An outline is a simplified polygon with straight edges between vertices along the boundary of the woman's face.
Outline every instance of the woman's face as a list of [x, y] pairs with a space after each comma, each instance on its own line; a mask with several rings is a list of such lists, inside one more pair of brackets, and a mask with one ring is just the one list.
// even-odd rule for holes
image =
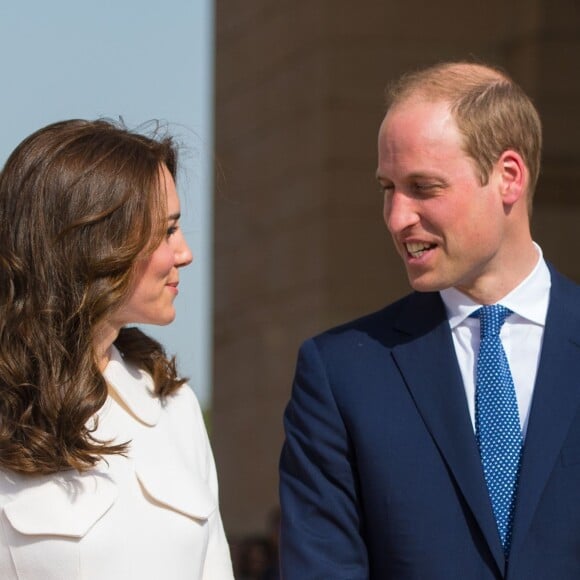
[[164, 164], [161, 169], [162, 175], [161, 184], [167, 195], [167, 232], [160, 245], [148, 256], [138, 261], [132, 292], [129, 297], [113, 315], [113, 324], [119, 328], [128, 324], [139, 323], [165, 325], [173, 321], [175, 315], [174, 300], [178, 293], [179, 275], [178, 269], [191, 263], [194, 258], [179, 226], [180, 204], [173, 178]]

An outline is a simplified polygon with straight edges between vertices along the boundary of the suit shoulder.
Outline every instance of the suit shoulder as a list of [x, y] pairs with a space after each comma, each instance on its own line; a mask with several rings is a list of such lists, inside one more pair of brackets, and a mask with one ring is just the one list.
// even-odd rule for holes
[[379, 310], [331, 328], [311, 338], [319, 347], [328, 344], [352, 340], [360, 340], [364, 337], [377, 338], [386, 344], [390, 342], [389, 338], [399, 337], [400, 333], [399, 323], [403, 320], [407, 321], [416, 317], [421, 317], [423, 313], [432, 313], [443, 308], [439, 293], [423, 293], [413, 292]]
[[548, 262], [548, 267], [550, 271], [550, 275], [553, 288], [555, 288], [558, 292], [558, 290], [575, 295], [580, 293], [580, 285], [576, 282], [568, 277], [557, 270], [555, 268], [552, 264]]

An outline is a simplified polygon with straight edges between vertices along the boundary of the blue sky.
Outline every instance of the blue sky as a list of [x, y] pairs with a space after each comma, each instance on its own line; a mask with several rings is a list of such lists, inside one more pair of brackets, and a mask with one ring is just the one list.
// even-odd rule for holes
[[210, 403], [211, 373], [211, 182], [213, 71], [213, 4], [211, 0], [167, 0], [162, 3], [150, 0], [20, 0], [0, 3], [0, 58], [3, 79], [0, 100], [2, 119], [0, 135], [0, 165], [25, 136], [50, 122], [70, 118], [122, 118], [131, 129], [154, 118], [168, 123], [170, 130], [184, 146], [181, 153], [182, 171], [177, 183], [182, 205], [183, 228], [195, 256], [193, 265], [182, 271], [176, 321], [166, 328], [148, 327], [144, 329], [162, 342], [170, 353], [177, 354], [180, 371], [187, 376], [205, 408]]

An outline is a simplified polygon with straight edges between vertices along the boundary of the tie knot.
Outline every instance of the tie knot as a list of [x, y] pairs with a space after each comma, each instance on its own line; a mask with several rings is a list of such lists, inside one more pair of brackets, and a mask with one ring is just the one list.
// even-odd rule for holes
[[469, 316], [480, 319], [480, 333], [481, 337], [488, 336], [499, 335], [500, 330], [507, 317], [512, 314], [511, 310], [498, 304], [483, 306]]

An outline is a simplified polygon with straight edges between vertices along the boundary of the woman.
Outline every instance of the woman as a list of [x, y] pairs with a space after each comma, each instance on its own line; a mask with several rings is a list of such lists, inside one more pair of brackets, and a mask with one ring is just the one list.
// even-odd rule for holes
[[216, 472], [198, 403], [159, 344], [128, 324], [169, 324], [175, 316], [173, 302], [178, 292], [179, 270], [193, 259], [179, 226], [180, 208], [175, 185], [176, 151], [170, 138], [156, 140], [130, 132], [105, 121], [70, 120], [45, 127], [24, 140], [10, 156], [0, 176], [0, 577], [4, 580], [233, 579], [229, 553], [218, 508]]

